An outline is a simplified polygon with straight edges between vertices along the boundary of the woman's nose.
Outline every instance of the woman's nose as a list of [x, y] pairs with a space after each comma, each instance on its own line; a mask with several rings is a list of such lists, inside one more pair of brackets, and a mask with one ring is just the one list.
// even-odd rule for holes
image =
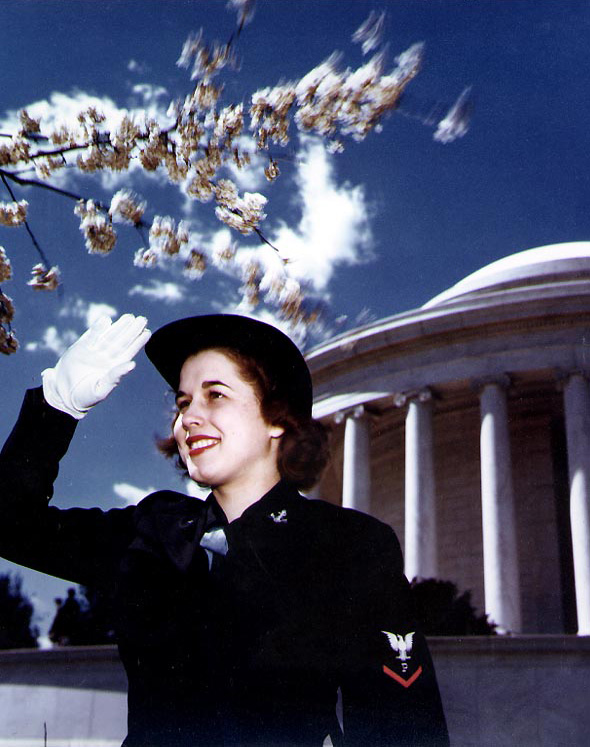
[[182, 413], [182, 424], [187, 431], [191, 425], [199, 425], [204, 421], [202, 410], [202, 405], [196, 400], [192, 400], [191, 402]]

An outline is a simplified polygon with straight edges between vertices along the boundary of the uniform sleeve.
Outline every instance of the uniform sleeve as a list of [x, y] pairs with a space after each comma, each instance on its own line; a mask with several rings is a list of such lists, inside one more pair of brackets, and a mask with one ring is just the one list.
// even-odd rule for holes
[[348, 746], [371, 745], [375, 747], [388, 747], [400, 745], [416, 747], [446, 747], [449, 743], [448, 734], [432, 660], [424, 636], [415, 625], [410, 587], [403, 573], [402, 555], [397, 538], [389, 527], [381, 523], [360, 534], [365, 538], [359, 542], [357, 529], [353, 553], [352, 587], [359, 591], [350, 602], [350, 631], [341, 685], [343, 705], [344, 744]]
[[60, 460], [66, 452], [77, 424], [75, 419], [49, 406], [43, 398], [42, 390], [38, 388], [27, 392], [18, 420], [0, 453], [0, 555], [15, 563], [80, 584], [107, 583], [125, 546], [129, 543], [133, 525], [133, 507], [108, 511], [97, 509], [72, 509], [64, 510], [47, 505], [53, 494], [53, 483], [57, 477]]

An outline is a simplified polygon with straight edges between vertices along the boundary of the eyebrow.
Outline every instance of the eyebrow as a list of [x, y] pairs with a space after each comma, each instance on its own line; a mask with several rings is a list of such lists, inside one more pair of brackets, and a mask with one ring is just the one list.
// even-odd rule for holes
[[[219, 380], [212, 380], [210, 381], [204, 381], [201, 386], [201, 388], [206, 390], [211, 388], [215, 386], [222, 386], [227, 388], [231, 390], [233, 388], [225, 383]], [[178, 403], [178, 401], [184, 397], [189, 396], [184, 391], [180, 390], [176, 393], [175, 402]]]
[[218, 385], [225, 387], [229, 389], [233, 389], [229, 385], [219, 380], [214, 380], [210, 381], [204, 381], [202, 384], [202, 389], [206, 389], [210, 388], [214, 386], [220, 386]]

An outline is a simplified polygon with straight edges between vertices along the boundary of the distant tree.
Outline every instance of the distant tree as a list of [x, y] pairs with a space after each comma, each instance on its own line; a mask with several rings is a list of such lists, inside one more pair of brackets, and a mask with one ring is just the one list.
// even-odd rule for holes
[[34, 608], [30, 601], [22, 592], [22, 579], [19, 575], [1, 574], [0, 579], [0, 649], [27, 648], [36, 648], [39, 631], [37, 627], [32, 625], [32, 620]]
[[50, 639], [58, 646], [100, 645], [113, 643], [115, 638], [114, 631], [112, 607], [109, 597], [104, 591], [86, 586], [80, 586], [78, 595], [73, 588], [68, 590], [68, 598], [64, 603], [56, 599], [57, 607], [56, 614], [50, 632]]
[[412, 588], [418, 621], [422, 630], [426, 635], [449, 636], [490, 635], [495, 634], [496, 625], [488, 620], [486, 614], [478, 614], [471, 602], [471, 591], [460, 593], [457, 587], [453, 582], [434, 579], [412, 581]]
[[80, 634], [71, 642], [76, 645], [98, 645], [114, 643], [115, 639], [112, 604], [109, 596], [102, 590], [83, 585], [80, 589], [82, 595], [81, 604]]

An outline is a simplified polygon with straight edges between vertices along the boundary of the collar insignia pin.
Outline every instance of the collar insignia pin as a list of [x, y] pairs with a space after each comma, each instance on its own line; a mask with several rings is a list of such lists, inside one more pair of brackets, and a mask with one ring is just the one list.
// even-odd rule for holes
[[268, 516], [273, 520], [274, 523], [287, 523], [287, 510], [282, 510], [276, 513], [272, 513]]

